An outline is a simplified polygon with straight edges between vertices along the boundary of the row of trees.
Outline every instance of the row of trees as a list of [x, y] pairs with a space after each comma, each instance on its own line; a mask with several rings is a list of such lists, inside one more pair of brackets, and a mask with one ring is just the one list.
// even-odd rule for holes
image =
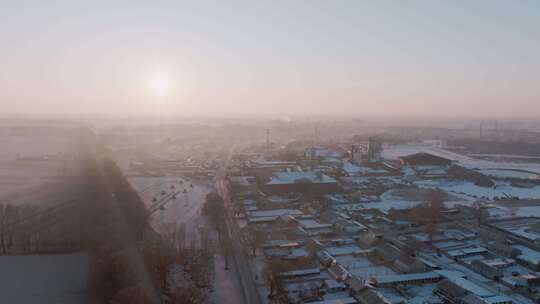
[[205, 202], [201, 211], [202, 215], [207, 216], [210, 222], [215, 229], [220, 233], [224, 231], [226, 223], [226, 216], [225, 212], [226, 212], [223, 200], [217, 192], [211, 192], [206, 195]]
[[41, 235], [36, 234], [32, 235], [28, 233], [23, 233], [22, 221], [38, 212], [38, 208], [33, 205], [28, 205], [16, 206], [8, 204], [0, 204], [0, 252], [2, 255], [22, 252], [23, 253], [27, 253], [38, 252], [44, 247], [40, 245]]
[[[81, 186], [75, 194], [73, 199], [48, 208], [30, 205], [14, 206], [0, 203], [0, 254], [27, 253], [87, 251], [90, 256], [90, 287], [92, 303], [152, 303], [155, 298], [153, 287], [147, 285], [148, 277], [159, 287], [164, 287], [166, 279], [165, 274], [169, 265], [175, 261], [176, 256], [161, 247], [145, 248], [143, 240], [144, 232], [148, 231], [149, 212], [137, 193], [130, 185], [118, 166], [110, 159], [103, 159], [100, 163], [97, 158], [107, 154], [89, 130], [82, 130], [80, 136], [80, 154], [81, 174], [75, 177]], [[142, 254], [137, 254], [137, 248], [141, 249]], [[143, 268], [148, 268], [141, 272], [141, 259]]]
[[62, 187], [57, 190], [48, 190], [45, 200], [57, 202], [51, 206], [43, 205], [41, 201], [20, 205], [12, 205], [0, 202], [0, 254], [22, 254], [57, 252], [71, 252], [77, 250], [83, 250], [94, 247], [96, 242], [92, 226], [99, 217], [97, 215], [102, 208], [96, 204], [102, 188], [98, 175], [98, 170], [94, 160], [89, 156], [87, 143], [84, 139], [89, 134], [82, 132], [83, 136], [79, 137], [80, 153], [77, 158], [82, 170], [77, 170], [76, 174], [70, 176], [70, 180], [63, 181]]
[[144, 203], [136, 191], [132, 188], [130, 184], [114, 161], [110, 159], [104, 159], [103, 164], [103, 169], [108, 178], [117, 203], [121, 213], [127, 222], [128, 228], [135, 240], [142, 240], [143, 232], [148, 225], [150, 214]]
[[310, 257], [298, 258], [293, 261], [289, 261], [278, 258], [274, 258], [266, 260], [266, 268], [264, 272], [267, 280], [270, 286], [270, 289], [268, 297], [272, 303], [283, 304], [289, 303], [288, 294], [285, 284], [284, 273], [301, 268], [313, 267], [316, 265]]
[[92, 303], [112, 303], [117, 304], [138, 303], [143, 304], [152, 303], [155, 296], [154, 290], [143, 282], [148, 282], [137, 266], [139, 258], [133, 249], [138, 247], [143, 236], [143, 232], [148, 225], [149, 214], [147, 209], [138, 195], [132, 188], [118, 166], [110, 159], [97, 160], [108, 153], [89, 130], [82, 130], [81, 135], [81, 152], [84, 183], [86, 187], [86, 193], [84, 201], [79, 208], [81, 217], [77, 217], [80, 222], [77, 228], [79, 239], [85, 243], [84, 247], [90, 254], [90, 287]]
[[228, 269], [229, 267], [229, 255], [231, 243], [227, 230], [226, 215], [227, 210], [226, 210], [223, 199], [217, 192], [211, 192], [206, 195], [205, 202], [201, 211], [201, 214], [208, 217], [210, 223], [218, 233], [219, 243], [222, 253], [225, 259], [225, 268]]

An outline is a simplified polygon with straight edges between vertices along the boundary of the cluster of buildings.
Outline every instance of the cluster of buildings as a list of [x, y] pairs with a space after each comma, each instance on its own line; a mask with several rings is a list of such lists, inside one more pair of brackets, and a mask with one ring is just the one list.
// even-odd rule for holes
[[245, 244], [254, 248], [255, 255], [251, 255], [261, 299], [275, 298], [277, 292], [290, 303], [345, 303], [354, 304], [445, 303], [488, 304], [535, 303], [540, 300], [540, 219], [502, 212], [492, 199], [459, 194], [434, 186], [430, 188], [428, 181], [452, 180], [472, 184], [479, 187], [494, 187], [492, 178], [476, 171], [459, 166], [455, 161], [427, 153], [415, 153], [392, 160], [383, 160], [380, 156], [381, 145], [370, 140], [367, 147], [309, 147], [297, 161], [249, 159], [238, 160], [230, 171], [228, 177], [236, 209], [236, 216]]

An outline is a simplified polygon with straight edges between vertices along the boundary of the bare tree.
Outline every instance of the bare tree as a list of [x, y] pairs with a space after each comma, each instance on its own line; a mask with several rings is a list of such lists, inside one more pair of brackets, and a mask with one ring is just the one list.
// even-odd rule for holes
[[152, 304], [148, 291], [143, 288], [138, 286], [133, 286], [135, 287], [130, 287], [124, 288], [118, 291], [112, 303], [123, 304]]
[[7, 228], [6, 226], [7, 222], [8, 214], [7, 210], [9, 205], [0, 204], [0, 245], [2, 250], [2, 254], [6, 254], [7, 253], [6, 242], [5, 237], [6, 239], [6, 232]]
[[270, 259], [267, 264], [267, 268], [265, 272], [266, 278], [270, 284], [270, 291], [268, 297], [271, 301], [271, 303], [277, 303], [282, 304], [288, 303], [288, 295], [285, 286], [282, 274], [287, 271], [291, 270], [292, 268], [289, 264], [282, 261], [278, 259]]
[[428, 236], [429, 242], [432, 243], [434, 238], [434, 236], [436, 232], [436, 226], [434, 223], [430, 222], [424, 226], [424, 231]]
[[267, 235], [265, 232], [255, 229], [252, 228], [248, 226], [247, 230], [248, 234], [249, 241], [251, 246], [253, 256], [256, 256], [256, 249], [263, 245], [266, 241], [267, 239]]

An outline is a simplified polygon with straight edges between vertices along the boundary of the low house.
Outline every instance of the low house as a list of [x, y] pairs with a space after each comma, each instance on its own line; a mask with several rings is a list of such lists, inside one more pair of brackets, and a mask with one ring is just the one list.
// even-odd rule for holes
[[536, 271], [540, 271], [540, 252], [529, 248], [529, 247], [521, 245], [513, 245], [514, 248], [520, 250], [520, 255], [516, 256], [516, 260], [521, 264], [527, 267]]
[[288, 216], [298, 216], [303, 215], [302, 211], [295, 209], [273, 209], [271, 210], [265, 210], [247, 211], [246, 213], [249, 225], [250, 224], [266, 222], [273, 222], [277, 219], [281, 217]]
[[506, 259], [496, 258], [498, 259], [480, 260], [476, 260], [471, 263], [472, 269], [486, 277], [494, 280], [502, 278], [504, 275], [504, 268], [506, 268], [515, 265], [515, 261], [511, 259]]
[[350, 255], [361, 254], [366, 251], [364, 250], [363, 250], [359, 247], [353, 244], [349, 245], [332, 247], [329, 247], [325, 249], [329, 254], [335, 257], [346, 255]]
[[345, 291], [347, 288], [347, 287], [343, 282], [339, 282], [335, 280], [331, 279], [329, 279], [324, 281], [324, 284], [328, 292], [332, 293], [337, 292]]
[[407, 284], [424, 284], [435, 283], [441, 279], [441, 275], [435, 272], [425, 272], [421, 273], [402, 274], [394, 275], [390, 275], [375, 277], [373, 279], [375, 286], [380, 287], [387, 287], [400, 285]]
[[347, 298], [331, 299], [326, 300], [311, 302], [308, 303], [312, 304], [355, 304], [359, 303], [357, 300], [352, 297], [345, 297]]
[[343, 218], [339, 218], [335, 221], [334, 225], [337, 229], [346, 233], [355, 233], [364, 232], [368, 230], [368, 228], [364, 225], [356, 221], [348, 219]]
[[536, 274], [524, 274], [514, 277], [514, 278], [518, 286], [531, 287], [536, 287], [540, 286], [540, 277]]
[[392, 302], [383, 296], [383, 295], [372, 288], [364, 286], [360, 288], [351, 288], [351, 295], [361, 304], [393, 304]]
[[297, 242], [285, 240], [273, 240], [263, 245], [263, 252], [266, 257], [273, 258], [279, 258], [288, 260], [292, 260], [296, 259], [305, 258], [309, 256], [309, 254], [305, 248], [301, 244]]
[[450, 257], [455, 259], [459, 258], [463, 258], [468, 256], [481, 255], [488, 253], [487, 249], [483, 247], [478, 246], [474, 246], [472, 247], [450, 250], [446, 251], [446, 255]]
[[406, 254], [403, 254], [397, 259], [392, 263], [395, 269], [399, 270], [401, 272], [406, 273], [410, 273], [421, 272], [426, 271], [428, 267], [425, 266], [424, 263]]
[[511, 304], [515, 303], [508, 297], [503, 295], [490, 296], [492, 297], [483, 298], [473, 294], [470, 294], [464, 297], [463, 296], [462, 303], [465, 304]]
[[452, 164], [452, 161], [448, 159], [431, 154], [422, 152], [406, 156], [403, 156], [399, 158], [401, 165], [414, 167], [421, 166], [429, 167], [432, 166], [448, 166]]
[[333, 158], [337, 158], [342, 157], [341, 153], [337, 151], [330, 148], [324, 147], [309, 147], [304, 150], [304, 157], [307, 159], [318, 159]]
[[[493, 292], [482, 287], [462, 277], [456, 276], [450, 276], [443, 280], [442, 280], [434, 291], [434, 293], [443, 299], [446, 303], [468, 303], [463, 301], [468, 299], [469, 303], [488, 303], [507, 304], [512, 303], [512, 301], [508, 302], [508, 297], [501, 298]], [[487, 301], [485, 302], [473, 302], [477, 300]]]
[[283, 285], [285, 290], [286, 290], [289, 303], [300, 303], [309, 302], [318, 299], [322, 288], [325, 286], [322, 280], [309, 280], [305, 281], [300, 279], [299, 281], [289, 282]]
[[275, 194], [282, 194], [295, 192], [313, 194], [323, 194], [337, 192], [338, 188], [338, 182], [333, 178], [326, 175], [319, 171], [297, 171], [293, 172], [279, 172], [275, 173], [271, 176], [269, 181], [265, 182], [262, 186], [262, 188], [266, 193]]
[[229, 176], [228, 178], [230, 182], [231, 188], [233, 192], [234, 193], [242, 191], [254, 191], [257, 189], [256, 178], [253, 176]]
[[278, 275], [285, 279], [301, 278], [302, 277], [318, 275], [320, 274], [320, 268], [318, 267], [312, 267], [314, 268], [299, 269], [281, 273]]
[[322, 234], [329, 233], [333, 232], [331, 224], [317, 222], [319, 221], [312, 219], [296, 219], [300, 226], [300, 229], [310, 236]]
[[321, 250], [316, 253], [316, 255], [319, 261], [323, 266], [328, 267], [329, 267], [336, 263], [336, 259], [326, 251], [325, 250]]
[[351, 275], [344, 267], [339, 264], [334, 264], [328, 268], [328, 271], [333, 278], [338, 282], [342, 282], [346, 280], [351, 277]]

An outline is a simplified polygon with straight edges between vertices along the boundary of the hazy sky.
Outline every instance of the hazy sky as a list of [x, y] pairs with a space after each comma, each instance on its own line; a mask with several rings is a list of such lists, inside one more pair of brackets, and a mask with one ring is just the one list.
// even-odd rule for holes
[[181, 114], [192, 115], [300, 114], [373, 115], [540, 116], [540, 1], [510, 0], [462, 1], [338, 1], [137, 1], [40, 1], [0, 1], [0, 113], [95, 114]]

